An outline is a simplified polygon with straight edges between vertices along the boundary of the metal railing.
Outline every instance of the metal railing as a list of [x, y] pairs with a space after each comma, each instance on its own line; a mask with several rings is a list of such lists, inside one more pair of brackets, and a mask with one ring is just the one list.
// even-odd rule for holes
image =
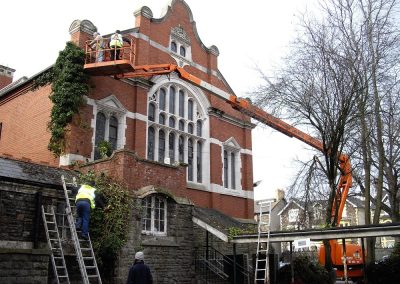
[[232, 257], [225, 255], [214, 248], [210, 246], [208, 247], [202, 247], [196, 251], [196, 274], [201, 277], [208, 283], [233, 283], [234, 279], [238, 283], [247, 283], [249, 284], [254, 282], [253, 268], [245, 263], [246, 267], [245, 267], [234, 261]]
[[[91, 45], [92, 40], [85, 41], [85, 64], [105, 62], [123, 60], [128, 60], [133, 66], [135, 58], [135, 47], [133, 39], [124, 39], [123, 46], [121, 47], [109, 47], [109, 45], [104, 42], [104, 47], [100, 47], [97, 43]], [[103, 56], [101, 61], [98, 60], [102, 52]], [[112, 58], [112, 54], [116, 55], [118, 52], [118, 57]], [[103, 41], [106, 42], [106, 39]]]

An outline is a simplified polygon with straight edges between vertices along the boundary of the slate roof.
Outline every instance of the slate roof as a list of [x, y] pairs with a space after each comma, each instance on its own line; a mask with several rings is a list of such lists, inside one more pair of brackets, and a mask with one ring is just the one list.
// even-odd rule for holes
[[22, 181], [29, 184], [38, 184], [50, 186], [61, 186], [61, 175], [63, 175], [67, 178], [71, 178], [77, 175], [77, 173], [73, 171], [58, 168], [42, 165], [11, 159], [3, 157], [0, 157], [0, 179], [7, 180], [15, 180]]
[[193, 217], [197, 218], [212, 227], [225, 234], [225, 235], [229, 235], [229, 228], [239, 228], [245, 231], [249, 231], [251, 229], [257, 230], [255, 222], [243, 222], [224, 214], [217, 210], [209, 208], [194, 207], [193, 213]]

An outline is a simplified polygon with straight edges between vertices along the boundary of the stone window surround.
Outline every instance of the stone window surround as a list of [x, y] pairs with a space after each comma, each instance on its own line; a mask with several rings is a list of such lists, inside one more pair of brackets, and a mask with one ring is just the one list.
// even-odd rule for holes
[[[144, 197], [143, 200], [146, 199], [151, 199], [151, 218], [150, 216], [151, 222], [151, 229], [149, 230], [143, 230], [143, 224], [141, 224], [142, 226], [142, 234], [148, 235], [161, 236], [166, 236], [167, 234], [167, 217], [168, 213], [167, 208], [167, 199], [164, 197], [159, 195], [151, 194]], [[157, 231], [156, 232], [154, 223], [155, 221], [155, 199], [156, 197], [163, 200], [164, 206], [163, 208], [159, 208], [164, 211], [164, 220], [163, 218], [164, 226], [164, 231]], [[145, 213], [144, 210], [141, 217], [143, 218]]]
[[[232, 137], [222, 143], [222, 148], [221, 152], [222, 158], [222, 169], [223, 187], [226, 189], [236, 190], [237, 189], [242, 190], [241, 183], [241, 170], [240, 147], [236, 140]], [[234, 183], [234, 187], [232, 187], [232, 153], [235, 159], [234, 163], [235, 169], [234, 177], [235, 179]], [[224, 156], [225, 150], [227, 153], [227, 160], [228, 166], [224, 165], [225, 160]], [[225, 178], [226, 174], [227, 174], [228, 185], [225, 184]], [[228, 173], [224, 172], [227, 167]]]

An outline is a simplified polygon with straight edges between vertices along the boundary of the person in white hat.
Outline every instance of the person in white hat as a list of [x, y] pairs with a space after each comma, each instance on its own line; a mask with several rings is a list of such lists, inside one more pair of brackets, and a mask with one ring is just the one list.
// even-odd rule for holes
[[104, 59], [104, 52], [105, 42], [103, 38], [100, 34], [99, 32], [94, 32], [93, 36], [93, 40], [89, 43], [90, 47], [95, 51], [96, 57], [96, 62], [102, 62]]
[[127, 282], [127, 284], [152, 284], [153, 280], [152, 275], [150, 269], [144, 262], [144, 254], [141, 250], [135, 254], [135, 260], [129, 271]]

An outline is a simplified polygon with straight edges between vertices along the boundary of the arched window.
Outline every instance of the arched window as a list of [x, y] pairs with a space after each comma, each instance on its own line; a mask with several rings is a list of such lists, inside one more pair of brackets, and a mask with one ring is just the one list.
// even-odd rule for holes
[[199, 119], [196, 123], [197, 136], [201, 137], [202, 135], [202, 121], [200, 120]]
[[202, 182], [202, 144], [199, 140], [197, 143], [197, 182]]
[[188, 133], [193, 134], [194, 128], [193, 124], [191, 123], [189, 123], [188, 126]]
[[229, 188], [229, 182], [228, 184], [229, 178], [228, 180], [229, 175], [228, 168], [229, 164], [228, 163], [228, 155], [227, 151], [224, 151], [223, 153], [224, 169], [224, 186], [225, 188]]
[[142, 233], [152, 235], [166, 235], [167, 231], [167, 202], [165, 198], [160, 196], [154, 195], [150, 195], [152, 196], [148, 196], [142, 200], [142, 211], [143, 209], [142, 218]]
[[149, 127], [148, 132], [148, 141], [147, 154], [147, 158], [150, 160], [154, 160], [154, 156], [155, 138], [155, 131], [153, 127]]
[[154, 103], [150, 103], [149, 106], [148, 119], [149, 121], [153, 121], [154, 123], [155, 119], [155, 105]]
[[179, 92], [179, 115], [182, 117], [184, 117], [185, 112], [184, 111], [184, 102], [185, 96], [183, 91], [181, 89]]
[[172, 131], [169, 135], [169, 156], [170, 162], [172, 165], [175, 161], [175, 135]]
[[184, 57], [186, 56], [186, 50], [184, 46], [180, 46], [180, 55]]
[[188, 139], [188, 179], [189, 181], [193, 181], [193, 147], [193, 143], [192, 139]]
[[160, 130], [159, 133], [159, 143], [158, 148], [159, 146], [158, 157], [158, 161], [162, 163], [163, 161], [164, 163], [165, 153], [165, 132], [162, 130]]
[[160, 110], [166, 111], [165, 110], [166, 94], [166, 93], [165, 89], [161, 88], [159, 92], [159, 106]]
[[102, 112], [98, 112], [96, 118], [96, 124], [95, 143], [95, 149], [94, 158], [95, 160], [101, 158], [100, 153], [98, 147], [99, 143], [105, 140], [106, 122], [106, 117]]
[[171, 51], [175, 52], [176, 54], [177, 50], [177, 44], [176, 43], [172, 41], [171, 44]]
[[160, 113], [159, 116], [159, 124], [165, 125], [165, 115], [162, 113]]
[[183, 136], [179, 136], [179, 142], [178, 140], [179, 145], [178, 146], [179, 156], [179, 160], [180, 162], [184, 162], [184, 153], [185, 145]]
[[113, 150], [116, 150], [117, 148], [118, 130], [118, 120], [116, 117], [112, 116], [110, 117], [109, 130], [109, 140], [108, 140], [111, 144]]
[[235, 183], [236, 178], [236, 174], [235, 170], [236, 172], [235, 165], [235, 153], [231, 152], [231, 188], [234, 189], [236, 188], [236, 181]]
[[[149, 110], [148, 129], [148, 159], [163, 163], [172, 164], [178, 162], [188, 164], [187, 176], [187, 180], [196, 183], [209, 182], [208, 175], [205, 179], [204, 170], [210, 169], [204, 167], [204, 159], [205, 143], [208, 143], [202, 131], [204, 131], [203, 120], [204, 115], [202, 106], [193, 94], [192, 95], [186, 87], [173, 80], [167, 82], [149, 94], [149, 99], [148, 106]], [[197, 131], [204, 136], [196, 135]], [[154, 115], [155, 121], [150, 120]], [[196, 121], [202, 117], [201, 121]], [[154, 93], [158, 96], [156, 99]], [[165, 110], [162, 109], [165, 104]], [[165, 95], [165, 103], [163, 98]]]
[[176, 92], [174, 87], [172, 86], [170, 87], [169, 98], [169, 111], [171, 114], [175, 114], [175, 94]]
[[169, 127], [174, 128], [175, 128], [175, 121], [174, 117], [170, 117], [169, 120]]
[[189, 99], [191, 100], [188, 100], [188, 119], [192, 121], [193, 121], [193, 100]]
[[184, 131], [185, 129], [185, 124], [184, 120], [180, 120], [179, 123], [179, 130]]

